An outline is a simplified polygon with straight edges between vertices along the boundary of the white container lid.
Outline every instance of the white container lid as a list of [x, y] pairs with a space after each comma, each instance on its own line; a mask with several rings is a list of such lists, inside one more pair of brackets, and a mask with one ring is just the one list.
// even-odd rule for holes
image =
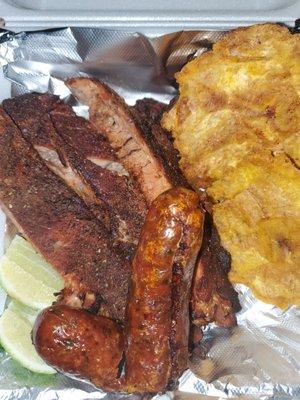
[[239, 26], [263, 22], [281, 22], [293, 26], [296, 19], [300, 17], [300, 0], [217, 0], [213, 1], [205, 0], [185, 0], [184, 2], [176, 0], [103, 0], [99, 1], [91, 0], [0, 0], [0, 16], [5, 20], [7, 28], [13, 30], [28, 29], [38, 29], [50, 27], [69, 26], [96, 26], [117, 29], [137, 30], [147, 33], [152, 31], [157, 33], [185, 29], [227, 29]]

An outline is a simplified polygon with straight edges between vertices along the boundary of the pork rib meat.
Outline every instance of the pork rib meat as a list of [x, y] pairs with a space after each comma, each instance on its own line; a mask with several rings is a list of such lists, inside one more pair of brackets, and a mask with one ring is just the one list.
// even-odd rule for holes
[[97, 218], [104, 223], [112, 236], [112, 241], [125, 258], [131, 259], [135, 251], [147, 208], [145, 200], [138, 186], [128, 173], [118, 161], [113, 150], [103, 135], [95, 131], [89, 122], [83, 118], [76, 116], [71, 107], [60, 101], [57, 97], [46, 94], [31, 93], [4, 101], [3, 106], [5, 110], [19, 127], [24, 137], [33, 145], [50, 169], [63, 179], [85, 202]]
[[[121, 256], [112, 249], [109, 233], [103, 224], [98, 221], [78, 196], [64, 184], [62, 180], [49, 170], [37, 153], [22, 136], [20, 131], [8, 115], [0, 107], [0, 199], [3, 207], [20, 231], [46, 259], [50, 263], [60, 272], [65, 279], [66, 285], [66, 293], [71, 295], [72, 303], [76, 302], [78, 306], [92, 307], [97, 301], [101, 301], [101, 312], [119, 320], [123, 320], [128, 290], [128, 283], [130, 275], [130, 266]], [[66, 302], [71, 299], [67, 297]]]
[[75, 78], [67, 81], [66, 83], [76, 98], [81, 102], [89, 106], [90, 120], [99, 132], [103, 132], [116, 152], [118, 158], [129, 172], [131, 172], [139, 184], [146, 199], [149, 205], [158, 195], [174, 186], [173, 177], [170, 176], [161, 159], [153, 149], [150, 143], [146, 141], [142, 130], [139, 124], [136, 120], [129, 106], [127, 106], [124, 100], [102, 82], [88, 78]]

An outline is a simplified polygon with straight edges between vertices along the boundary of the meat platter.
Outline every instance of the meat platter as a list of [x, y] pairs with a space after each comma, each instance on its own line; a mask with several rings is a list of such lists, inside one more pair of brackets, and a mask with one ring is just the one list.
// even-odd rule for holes
[[[168, 69], [157, 79], [159, 68], [154, 67], [150, 76], [124, 83], [124, 77], [131, 74], [129, 65], [124, 75], [118, 73], [118, 65], [110, 76], [104, 62], [103, 70], [95, 74], [95, 59], [100, 56], [95, 52], [86, 64], [86, 73], [104, 79], [108, 85], [87, 77], [67, 79], [83, 73], [77, 63], [70, 63], [67, 73], [55, 62], [56, 72], [50, 72], [46, 90], [64, 97], [68, 87], [74, 96], [63, 101], [39, 87], [37, 76], [43, 72], [35, 65], [37, 77], [28, 80], [28, 61], [35, 63], [34, 49], [28, 45], [29, 59], [5, 63], [4, 75], [33, 93], [17, 96], [20, 86], [13, 84], [13, 98], [3, 101], [2, 127], [5, 144], [2, 148], [2, 160], [6, 162], [2, 178], [5, 183], [2, 194], [6, 212], [18, 227], [18, 232], [22, 233], [34, 246], [64, 277], [65, 287], [58, 297], [58, 304], [40, 314], [34, 329], [35, 346], [46, 361], [60, 370], [78, 375], [109, 391], [160, 392], [176, 389], [178, 379], [187, 368], [188, 350], [194, 349], [194, 361], [204, 360], [206, 339], [215, 331], [224, 338], [236, 323], [235, 313], [244, 307], [243, 293], [252, 296], [237, 285], [241, 295], [240, 302], [227, 276], [230, 266], [230, 255], [222, 246], [220, 237], [209, 215], [211, 205], [201, 190], [197, 200], [178, 164], [180, 156], [173, 146], [172, 137], [161, 127], [160, 119], [171, 107], [165, 104], [174, 94], [172, 75], [175, 69], [179, 69], [188, 57], [184, 51], [188, 43], [190, 54], [203, 52], [204, 48], [195, 48], [197, 37], [180, 37], [168, 39], [179, 46], [184, 54], [179, 61], [170, 54]], [[60, 339], [50, 332], [58, 332], [57, 323], [66, 318], [64, 328], [68, 331], [68, 316], [75, 307], [72, 323], [100, 333], [97, 340], [102, 341], [100, 325], [112, 320], [117, 321], [104, 328], [110, 330], [107, 355], [103, 344], [99, 356], [92, 350], [90, 357], [99, 357], [85, 367], [78, 352], [78, 370], [71, 365], [66, 368], [63, 354], [51, 360], [53, 343]], [[150, 274], [146, 285], [142, 282], [151, 269], [141, 273], [147, 252], [152, 246], [156, 249], [151, 257], [158, 257], [161, 246], [165, 255], [162, 268], [166, 268], [167, 253], [174, 267], [161, 273], [171, 274], [158, 284], [164, 295], [156, 291], [156, 286], [148, 293]], [[157, 221], [164, 221], [175, 200], [178, 211], [178, 224], [191, 233], [177, 242], [177, 249], [171, 233], [169, 251], [165, 232], [178, 228], [166, 218], [166, 227], [160, 226]], [[151, 90], [142, 90], [135, 105], [129, 106], [112, 88], [123, 94], [130, 92], [135, 98], [134, 82], [151, 85], [155, 98], [163, 99], [164, 103], [151, 99], [143, 99]], [[158, 329], [152, 338], [134, 341], [132, 335], [137, 339], [142, 321], [147, 331], [145, 313], [141, 321], [141, 308], [151, 304], [155, 313], [149, 312], [150, 328]], [[74, 113], [79, 104], [89, 105], [89, 122]], [[108, 66], [114, 66], [114, 55], [112, 51], [101, 56]], [[99, 365], [95, 374], [95, 364], [102, 357], [111, 357], [108, 368]], [[123, 345], [125, 349], [125, 368], [116, 373], [122, 359]], [[282, 314], [284, 319], [298, 310], [293, 306]], [[48, 33], [56, 41], [64, 30]], [[126, 46], [134, 46], [134, 40], [126, 33]], [[44, 38], [38, 33], [30, 37], [42, 43]], [[85, 319], [89, 314], [102, 315], [93, 321]], [[155, 312], [155, 307], [166, 309], [161, 316]], [[188, 215], [192, 215], [199, 221], [193, 226]], [[189, 307], [194, 328], [189, 330]], [[219, 394], [216, 388], [202, 393]], [[11, 42], [24, 40], [12, 35]], [[223, 35], [204, 33], [217, 39]], [[159, 257], [152, 265], [159, 269]], [[149, 299], [140, 296], [140, 292], [149, 294]], [[202, 334], [204, 326], [216, 322], [204, 330], [204, 340]], [[57, 356], [62, 349], [57, 348], [54, 352]], [[16, 73], [16, 69], [21, 66], [22, 72]], [[115, 383], [113, 377], [121, 374]], [[131, 294], [127, 301], [128, 286]], [[165, 239], [160, 243], [160, 234]], [[191, 302], [188, 294], [191, 290]]]

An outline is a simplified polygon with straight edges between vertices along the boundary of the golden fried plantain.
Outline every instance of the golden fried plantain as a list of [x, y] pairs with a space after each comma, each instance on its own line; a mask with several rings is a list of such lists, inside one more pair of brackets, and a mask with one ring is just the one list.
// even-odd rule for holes
[[[213, 208], [214, 220], [221, 237], [222, 243], [232, 256], [232, 264], [229, 277], [232, 282], [241, 282], [251, 287], [258, 298], [284, 308], [292, 304], [300, 304], [300, 172], [287, 157], [281, 154], [277, 157], [270, 156], [266, 171], [264, 163], [266, 159], [260, 160], [256, 157], [250, 162], [241, 166], [224, 179], [223, 184], [219, 180], [208, 189], [211, 193], [220, 195], [225, 200], [215, 204]], [[229, 198], [218, 189], [224, 190], [227, 182]], [[242, 179], [241, 190], [238, 189], [238, 184]]]
[[162, 125], [174, 135], [175, 144], [181, 155], [181, 166], [190, 183], [197, 189], [205, 188], [213, 203], [213, 217], [221, 237], [222, 244], [230, 252], [232, 259], [232, 269], [230, 275], [231, 281], [244, 283], [252, 288], [257, 297], [281, 307], [300, 303], [300, 183], [300, 34], [292, 35], [287, 28], [274, 24], [264, 24], [235, 30], [231, 32], [214, 45], [213, 49], [190, 62], [176, 75], [179, 85], [180, 95], [171, 110], [163, 115]]

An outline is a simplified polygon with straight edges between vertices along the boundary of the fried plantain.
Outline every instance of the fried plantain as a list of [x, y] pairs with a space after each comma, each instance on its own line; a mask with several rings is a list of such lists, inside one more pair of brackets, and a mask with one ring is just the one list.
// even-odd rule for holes
[[174, 135], [175, 144], [181, 155], [181, 167], [191, 184], [197, 189], [206, 189], [213, 203], [213, 216], [224, 247], [230, 252], [232, 259], [231, 281], [246, 284], [252, 288], [257, 297], [284, 308], [291, 304], [300, 304], [300, 222], [300, 35], [292, 35], [287, 28], [274, 24], [264, 24], [235, 30], [231, 32], [214, 45], [213, 49], [190, 62], [176, 75], [179, 85], [180, 95], [171, 110], [163, 115], [162, 125]]

